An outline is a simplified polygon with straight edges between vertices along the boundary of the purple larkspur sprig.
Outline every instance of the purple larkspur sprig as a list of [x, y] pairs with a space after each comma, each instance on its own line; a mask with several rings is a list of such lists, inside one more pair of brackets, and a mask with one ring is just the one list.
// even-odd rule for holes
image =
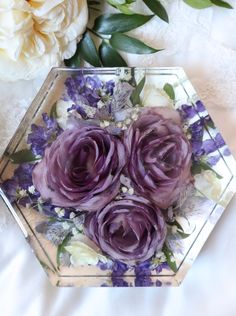
[[128, 265], [122, 262], [118, 261], [114, 261], [114, 263], [112, 269], [111, 280], [114, 287], [129, 287], [128, 282], [123, 279], [124, 275], [128, 270], [129, 269]]
[[[34, 165], [27, 163], [22, 163], [14, 172], [14, 174], [12, 178], [7, 180], [3, 182], [1, 186], [3, 190], [9, 199], [12, 203], [18, 201], [19, 204], [23, 206], [34, 203], [38, 198], [41, 195], [37, 192], [31, 193], [27, 191], [32, 185], [33, 187], [32, 178], [32, 172]], [[22, 190], [26, 192], [25, 196], [21, 194]]]
[[49, 117], [47, 113], [43, 113], [42, 116], [44, 125], [40, 125], [32, 124], [31, 127], [31, 133], [28, 134], [27, 144], [29, 144], [31, 150], [36, 157], [38, 155], [42, 157], [47, 146], [49, 146], [57, 137], [62, 131], [62, 130], [58, 125], [56, 120], [52, 118]]
[[195, 104], [190, 104], [192, 105], [187, 104], [183, 104], [179, 110], [181, 116], [183, 120], [187, 120], [191, 119], [198, 114], [206, 111], [206, 109], [202, 101], [198, 100]]
[[152, 265], [150, 260], [145, 261], [135, 266], [135, 270], [134, 268], [135, 274], [135, 286], [138, 287], [153, 286], [154, 284], [154, 283], [152, 279]]
[[97, 108], [98, 102], [104, 99], [104, 97], [113, 95], [114, 88], [116, 83], [112, 80], [105, 82], [101, 80], [96, 76], [88, 76], [86, 77], [82, 75], [76, 75], [78, 76], [69, 77], [65, 82], [67, 96], [65, 96], [65, 99], [69, 99], [73, 101], [76, 107], [81, 106], [81, 104], [85, 104]]

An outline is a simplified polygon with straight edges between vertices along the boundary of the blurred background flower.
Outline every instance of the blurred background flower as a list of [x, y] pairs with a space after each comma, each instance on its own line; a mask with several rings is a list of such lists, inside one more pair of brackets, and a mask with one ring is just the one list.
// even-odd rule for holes
[[69, 58], [75, 54], [77, 43], [81, 38], [87, 23], [88, 17], [87, 0], [53, 0], [49, 1], [45, 0], [4, 0], [0, 2], [0, 79], [8, 81], [13, 81], [21, 79], [30, 79], [40, 75], [49, 71], [51, 67], [60, 65], [63, 60]]

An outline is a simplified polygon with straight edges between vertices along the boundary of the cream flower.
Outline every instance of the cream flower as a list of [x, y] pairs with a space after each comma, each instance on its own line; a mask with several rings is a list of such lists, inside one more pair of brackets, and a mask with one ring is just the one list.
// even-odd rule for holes
[[45, 73], [53, 66], [59, 66], [62, 60], [72, 57], [75, 52], [77, 43], [85, 29], [88, 17], [87, 3], [86, 0], [2, 0], [0, 3], [0, 80], [13, 81], [20, 79], [30, 79]]
[[108, 259], [106, 257], [99, 253], [99, 250], [97, 246], [88, 238], [86, 236], [82, 234], [78, 234], [75, 238], [71, 240], [69, 245], [64, 248], [71, 254], [71, 255], [70, 259], [71, 263], [74, 267], [77, 267], [81, 265], [95, 265], [100, 261], [104, 263], [107, 263]]
[[205, 170], [200, 174], [198, 174], [194, 176], [195, 182], [195, 187], [199, 192], [201, 194], [205, 196], [209, 199], [215, 201], [213, 202], [218, 202], [222, 192], [222, 187], [220, 179], [218, 179], [216, 175], [213, 171], [209, 170]]
[[157, 86], [150, 84], [145, 85], [145, 86], [141, 95], [141, 99], [144, 106], [151, 107], [169, 107], [173, 108], [173, 103], [171, 99], [168, 96], [163, 89], [160, 89], [156, 87]]

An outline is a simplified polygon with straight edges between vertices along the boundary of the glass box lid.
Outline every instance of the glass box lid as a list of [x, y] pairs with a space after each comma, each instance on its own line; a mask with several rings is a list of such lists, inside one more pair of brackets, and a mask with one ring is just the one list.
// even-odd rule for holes
[[229, 150], [187, 77], [182, 68], [85, 68], [81, 69], [55, 68], [51, 72], [26, 114], [0, 161], [0, 196], [16, 220], [42, 266], [53, 285], [63, 286], [179, 286], [235, 192], [235, 162]]

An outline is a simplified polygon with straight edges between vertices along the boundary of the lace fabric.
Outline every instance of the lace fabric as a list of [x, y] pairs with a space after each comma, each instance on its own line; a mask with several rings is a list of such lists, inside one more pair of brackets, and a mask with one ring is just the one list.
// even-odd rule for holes
[[[236, 17], [236, 10], [226, 10], [214, 7], [204, 10], [195, 10], [186, 5], [183, 1], [175, 1], [167, 0], [162, 2], [166, 5], [169, 15], [170, 23], [168, 24], [157, 18], [152, 19], [149, 23], [130, 33], [156, 48], [165, 48], [165, 50], [152, 55], [131, 55], [123, 54], [128, 62], [129, 66], [144, 66], [148, 67], [157, 66], [182, 66], [187, 73], [199, 95], [206, 105], [213, 117], [217, 111], [221, 109], [234, 110], [236, 106], [236, 39], [234, 29]], [[6, 83], [0, 82], [0, 155], [2, 154], [7, 144], [14, 133], [24, 114], [42, 84], [43, 79], [39, 78], [32, 81], [22, 81], [14, 83]], [[1, 206], [0, 213], [0, 230], [14, 221], [8, 218], [10, 216]], [[141, 1], [137, 1], [136, 10], [143, 13], [150, 13]]]

